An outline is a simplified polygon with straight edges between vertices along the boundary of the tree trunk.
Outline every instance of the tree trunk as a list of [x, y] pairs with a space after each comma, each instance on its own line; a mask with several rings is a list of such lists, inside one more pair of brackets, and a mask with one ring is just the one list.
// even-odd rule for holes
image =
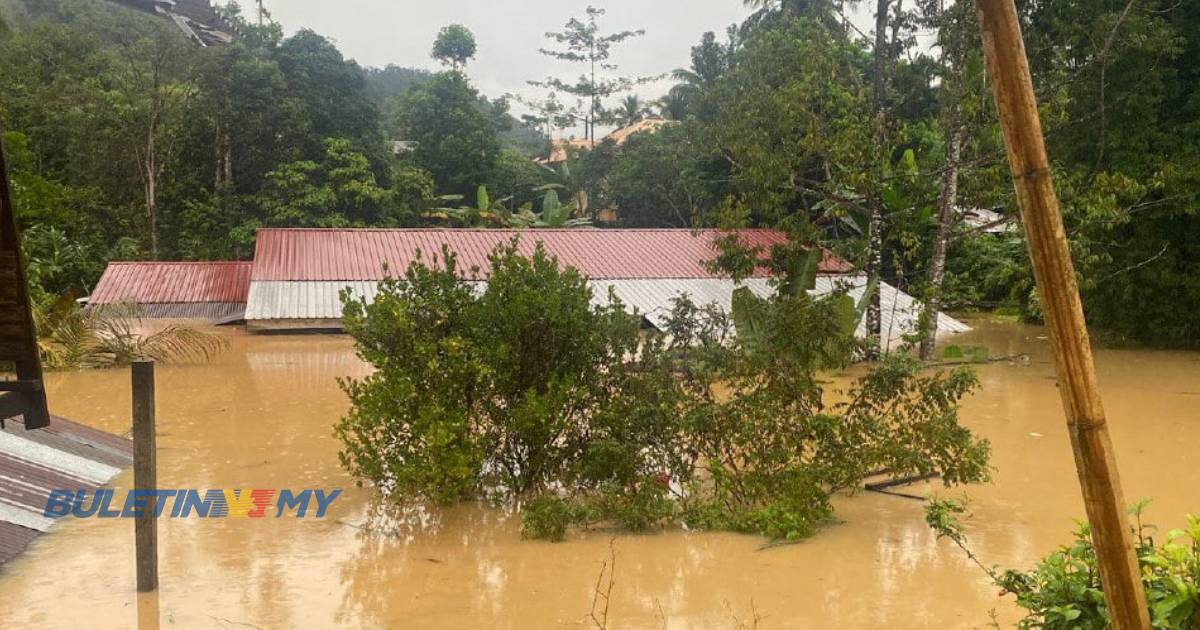
[[215, 164], [212, 168], [212, 193], [216, 194], [216, 192], [221, 190], [221, 176], [224, 171], [221, 162], [221, 121], [217, 120], [217, 130], [212, 139], [212, 164]]
[[887, 52], [888, 40], [887, 36], [888, 26], [888, 15], [891, 0], [877, 0], [875, 29], [874, 56], [873, 70], [874, 74], [874, 109], [877, 114], [883, 109], [886, 82]]
[[233, 181], [232, 152], [232, 141], [226, 124], [218, 119], [216, 125], [216, 132], [214, 149], [216, 162], [213, 193], [218, 193], [223, 187], [232, 185]]
[[216, 194], [221, 190], [224, 172], [223, 157], [223, 136], [221, 128], [221, 123], [218, 119], [216, 126], [216, 130], [214, 140], [214, 158], [215, 164], [213, 193]]
[[157, 133], [160, 121], [160, 109], [155, 105], [151, 112], [147, 132], [146, 144], [143, 168], [145, 172], [145, 204], [147, 213], [150, 242], [151, 258], [156, 260], [159, 256], [159, 252], [157, 228], [157, 192], [160, 169], [157, 153]]
[[[878, 140], [882, 151], [886, 152], [883, 114], [886, 83], [887, 35], [888, 16], [890, 0], [877, 0], [874, 59], [874, 97], [873, 108], [878, 129]], [[868, 257], [866, 271], [869, 280], [880, 278], [882, 265], [883, 228], [882, 201], [877, 196], [872, 202], [868, 230]], [[870, 360], [878, 358], [880, 353], [882, 327], [880, 291], [876, 290], [869, 298], [865, 318], [865, 325], [868, 344], [865, 357]]]
[[956, 214], [962, 147], [966, 133], [962, 105], [966, 56], [970, 44], [968, 40], [971, 27], [970, 12], [956, 16], [944, 26], [943, 61], [947, 71], [943, 82], [945, 114], [942, 121], [945, 139], [944, 161], [938, 205], [938, 221], [929, 268], [929, 291], [919, 351], [921, 359], [927, 361], [934, 359], [938, 319], [941, 312], [946, 259], [949, 239], [957, 218]]
[[223, 156], [224, 182], [226, 186], [232, 188], [233, 184], [233, 168], [232, 141], [230, 135], [226, 129], [223, 135]]
[[920, 357], [927, 361], [932, 360], [934, 356], [938, 320], [942, 302], [942, 290], [949, 237], [956, 220], [956, 209], [963, 129], [960, 121], [956, 103], [955, 110], [949, 115], [945, 151], [945, 161], [938, 204], [938, 222], [929, 269], [929, 278], [930, 290], [926, 307], [926, 319], [920, 345]]

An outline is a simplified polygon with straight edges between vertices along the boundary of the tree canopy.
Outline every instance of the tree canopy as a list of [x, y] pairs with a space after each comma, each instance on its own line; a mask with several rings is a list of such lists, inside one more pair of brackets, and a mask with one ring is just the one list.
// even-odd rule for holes
[[431, 55], [444, 64], [449, 65], [455, 70], [462, 70], [468, 61], [474, 58], [476, 53], [476, 42], [473, 33], [463, 25], [453, 24], [442, 28], [435, 40]]

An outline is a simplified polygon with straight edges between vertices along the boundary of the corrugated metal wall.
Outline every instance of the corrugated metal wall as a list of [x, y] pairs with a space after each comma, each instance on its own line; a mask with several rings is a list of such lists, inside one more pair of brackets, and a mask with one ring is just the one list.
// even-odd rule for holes
[[[346, 288], [354, 299], [374, 300], [377, 294], [377, 283], [373, 281], [265, 282], [252, 282], [245, 317], [249, 323], [285, 320], [325, 320], [323, 327], [337, 326], [342, 313], [339, 293]], [[595, 304], [607, 302], [610, 289], [629, 310], [643, 314], [652, 325], [661, 326], [673, 306], [673, 300], [685, 294], [694, 302], [701, 305], [713, 303], [727, 312], [731, 309], [732, 293], [740, 285], [728, 279], [694, 278], [676, 279], [590, 280]], [[888, 348], [898, 347], [903, 335], [915, 333], [921, 306], [914, 298], [883, 282], [880, 287], [883, 336]], [[865, 275], [823, 275], [818, 277], [815, 294], [825, 294], [844, 284], [855, 301], [861, 299], [866, 285]], [[742, 283], [762, 298], [773, 292], [769, 278], [751, 278]], [[965, 324], [943, 314], [939, 317], [939, 333], [953, 333], [968, 330]], [[859, 335], [865, 334], [865, 327], [860, 322]]]

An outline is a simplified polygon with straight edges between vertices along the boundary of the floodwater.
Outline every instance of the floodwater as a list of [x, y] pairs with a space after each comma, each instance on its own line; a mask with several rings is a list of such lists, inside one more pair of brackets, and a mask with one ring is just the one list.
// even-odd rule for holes
[[[381, 507], [340, 469], [332, 426], [347, 407], [334, 377], [364, 373], [348, 338], [335, 336], [255, 336], [229, 330], [231, 348], [211, 365], [158, 367], [159, 485], [166, 488], [344, 488], [325, 519], [165, 519], [159, 522], [160, 593], [139, 598], [134, 592], [133, 523], [125, 519], [66, 519], [0, 572], [0, 627], [7, 628], [592, 628], [593, 592], [611, 557], [616, 559], [607, 616], [609, 628], [876, 628], [971, 628], [987, 626], [990, 608], [1005, 622], [1015, 619], [1016, 610], [948, 541], [938, 541], [923, 523], [921, 501], [872, 493], [837, 499], [840, 522], [797, 544], [767, 546], [759, 536], [673, 531], [641, 535], [575, 531], [564, 544], [522, 541], [517, 518], [476, 506], [402, 514]], [[1046, 342], [1040, 328], [973, 322], [978, 328], [955, 342], [988, 345], [992, 356], [1029, 352], [1030, 361], [980, 366], [981, 389], [964, 404], [962, 420], [993, 443], [994, 482], [947, 491], [972, 498], [969, 536], [983, 563], [1024, 568], [1068, 538], [1074, 520], [1083, 513]], [[1184, 513], [1200, 511], [1200, 469], [1194, 456], [1200, 439], [1200, 353], [1100, 349], [1096, 358], [1128, 501], [1153, 497], [1147, 520], [1169, 528], [1182, 524]], [[48, 385], [52, 412], [111, 431], [128, 432], [129, 372], [125, 369], [51, 374]], [[916, 495], [943, 489], [920, 484], [905, 490]], [[133, 476], [127, 470], [113, 484], [127, 489]]]

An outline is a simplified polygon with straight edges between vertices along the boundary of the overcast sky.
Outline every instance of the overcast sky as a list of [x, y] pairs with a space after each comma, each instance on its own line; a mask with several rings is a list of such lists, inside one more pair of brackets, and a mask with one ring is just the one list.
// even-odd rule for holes
[[[690, 64], [690, 50], [707, 30], [722, 36], [728, 25], [741, 22], [752, 12], [739, 0], [275, 0], [264, 0], [264, 6], [289, 34], [306, 27], [334, 40], [345, 56], [357, 60], [360, 65], [382, 67], [389, 64], [438, 70], [441, 66], [429, 56], [436, 33], [446, 24], [461, 23], [474, 32], [479, 52], [466, 69], [476, 87], [491, 99], [514, 93], [536, 100], [545, 96], [547, 91], [527, 85], [527, 81], [556, 76], [565, 80], [577, 78], [585, 66], [556, 60], [540, 54], [538, 48], [555, 46], [543, 36], [549, 31], [559, 31], [571, 17], [583, 18], [588, 4], [607, 10], [600, 22], [602, 33], [642, 29], [647, 33], [615, 47], [612, 62], [620, 66], [618, 74], [626, 76], [657, 76]], [[639, 86], [635, 91], [647, 102], [663, 95], [673, 83], [668, 79]], [[861, 3], [850, 17], [865, 33], [873, 23], [870, 3]], [[239, 0], [251, 19], [257, 0]], [[524, 111], [519, 104], [513, 103], [514, 113]], [[567, 135], [582, 135], [577, 129]]]
[[[545, 92], [527, 85], [526, 81], [554, 75], [566, 78], [577, 77], [583, 67], [544, 57], [536, 49], [548, 45], [543, 33], [560, 29], [572, 17], [584, 15], [588, 0], [265, 0], [264, 5], [289, 34], [301, 28], [310, 28], [334, 40], [344, 54], [365, 66], [395, 65], [436, 69], [440, 66], [428, 56], [435, 36], [441, 26], [459, 22], [474, 31], [478, 45], [477, 57], [467, 68], [474, 85], [491, 98], [513, 92], [537, 98]], [[749, 13], [740, 0], [594, 0], [590, 3], [607, 11], [601, 22], [602, 31], [645, 29], [647, 34], [616, 48], [613, 59], [622, 74], [657, 75], [688, 65], [690, 49], [705, 31], [723, 32], [729, 24], [743, 20]], [[660, 96], [670, 86], [670, 82], [641, 86], [637, 91], [648, 100]], [[242, 4], [250, 14], [255, 1], [243, 0]]]

